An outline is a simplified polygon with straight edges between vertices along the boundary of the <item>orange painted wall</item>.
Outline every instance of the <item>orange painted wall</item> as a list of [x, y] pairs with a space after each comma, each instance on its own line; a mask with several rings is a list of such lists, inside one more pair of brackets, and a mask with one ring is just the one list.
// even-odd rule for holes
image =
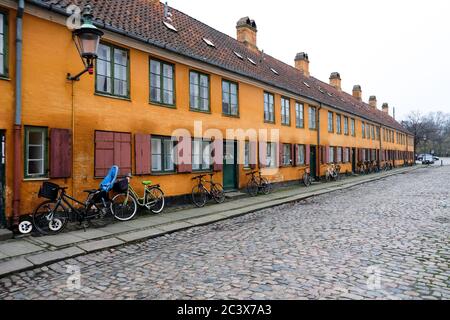
[[[189, 66], [175, 63], [176, 95], [176, 109], [167, 108], [149, 104], [149, 54], [130, 48], [130, 99], [126, 100], [96, 95], [94, 90], [95, 76], [84, 75], [79, 82], [72, 83], [66, 80], [66, 74], [79, 72], [83, 67], [71, 37], [71, 32], [64, 26], [26, 14], [24, 28], [23, 116], [22, 121], [24, 126], [45, 126], [51, 128], [71, 128], [74, 120], [73, 145], [74, 168], [73, 179], [61, 179], [53, 182], [70, 187], [67, 192], [83, 200], [85, 196], [81, 190], [97, 187], [101, 180], [94, 178], [94, 134], [95, 130], [141, 133], [170, 136], [175, 129], [186, 128], [193, 134], [194, 121], [203, 121], [203, 130], [217, 128], [224, 132], [229, 128], [240, 128], [245, 130], [253, 128], [280, 129], [281, 143], [317, 144], [317, 131], [308, 130], [308, 104], [304, 102], [305, 129], [295, 128], [295, 100], [291, 99], [291, 127], [281, 126], [281, 94], [275, 93], [275, 106], [276, 124], [263, 123], [263, 89], [243, 82], [239, 82], [239, 102], [240, 118], [227, 117], [222, 115], [221, 75], [210, 74], [211, 91], [211, 114], [206, 114], [189, 111]], [[9, 190], [12, 186], [12, 133], [14, 93], [13, 81], [0, 80], [0, 129], [7, 128], [7, 183]], [[190, 178], [196, 174], [165, 175], [134, 178], [133, 185], [137, 190], [142, 191], [139, 180], [150, 179], [160, 184], [168, 196], [189, 194], [193, 185]], [[321, 110], [321, 145], [376, 148], [380, 145], [375, 142], [361, 139], [361, 125], [358, 119], [356, 124], [357, 138], [327, 133], [326, 109]], [[42, 182], [42, 180], [23, 180], [21, 190], [21, 213], [29, 213], [42, 200], [37, 198], [37, 192]], [[279, 169], [277, 174], [270, 178], [274, 181], [286, 181], [299, 179], [302, 172], [298, 168], [288, 167]], [[246, 170], [239, 170], [239, 186], [244, 188], [247, 183]], [[14, 45], [14, 29], [10, 27], [10, 52], [12, 57]], [[9, 191], [7, 201], [7, 214], [11, 214], [12, 197]], [[221, 182], [223, 177], [219, 173], [215, 179]], [[351, 170], [351, 164], [346, 164], [344, 170]], [[12, 23], [16, 13], [12, 13], [9, 17]], [[166, 61], [173, 62], [163, 57], [156, 57]], [[10, 66], [15, 65], [10, 57]]]

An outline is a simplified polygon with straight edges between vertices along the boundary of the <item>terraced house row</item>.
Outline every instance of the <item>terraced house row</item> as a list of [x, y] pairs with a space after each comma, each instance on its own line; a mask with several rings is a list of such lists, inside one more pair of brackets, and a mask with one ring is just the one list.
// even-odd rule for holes
[[[369, 103], [362, 102], [362, 88], [356, 84], [351, 95], [342, 90], [340, 73], [332, 73], [327, 83], [314, 78], [309, 71], [309, 56], [305, 53], [297, 54], [291, 67], [257, 48], [257, 24], [248, 17], [238, 20], [236, 40], [179, 11], [153, 0], [92, 0], [95, 25], [105, 33], [101, 41], [93, 74], [81, 76], [80, 81], [67, 81], [67, 73], [75, 74], [84, 67], [72, 37], [72, 32], [66, 25], [70, 0], [32, 0], [22, 1], [0, 0], [0, 132], [2, 141], [1, 156], [1, 215], [3, 224], [14, 222], [21, 215], [30, 213], [38, 202], [37, 193], [42, 181], [48, 180], [69, 187], [68, 192], [79, 198], [84, 198], [82, 190], [96, 187], [111, 165], [119, 165], [122, 174], [131, 173], [140, 176], [134, 183], [139, 190], [139, 180], [147, 179], [160, 183], [168, 196], [179, 197], [190, 193], [193, 183], [190, 179], [199, 172], [217, 172], [215, 179], [231, 190], [245, 187], [248, 179], [246, 173], [255, 168], [278, 168], [265, 171], [272, 181], [285, 182], [298, 180], [307, 166], [315, 177], [323, 176], [328, 163], [341, 163], [342, 171], [352, 172], [360, 161], [374, 160], [382, 164], [388, 160], [398, 166], [413, 159], [413, 137], [390, 116], [387, 103], [378, 109], [376, 97], [371, 97]], [[226, 129], [279, 130], [279, 140], [272, 138], [253, 140], [248, 137], [226, 138]], [[182, 128], [194, 136], [194, 121], [201, 121], [203, 132], [217, 128], [225, 137], [221, 139], [207, 135], [191, 138], [187, 135], [173, 133]], [[82, 8], [91, 1], [80, 0], [76, 3]], [[181, 144], [183, 148], [182, 155], [174, 149]], [[180, 156], [192, 160], [179, 163]]]

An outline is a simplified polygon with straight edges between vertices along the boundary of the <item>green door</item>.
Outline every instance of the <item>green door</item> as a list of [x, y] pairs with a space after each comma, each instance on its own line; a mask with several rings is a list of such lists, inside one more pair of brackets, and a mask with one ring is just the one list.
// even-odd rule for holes
[[316, 146], [312, 146], [311, 144], [310, 149], [310, 173], [312, 178], [316, 178], [317, 174], [316, 169]]
[[223, 155], [224, 153], [223, 176], [223, 186], [225, 190], [234, 190], [238, 188], [237, 181], [237, 172], [238, 174], [237, 165], [237, 141], [225, 141], [224, 144]]
[[0, 130], [0, 185], [0, 227], [2, 226], [6, 226], [5, 211], [5, 161], [6, 163], [5, 155], [6, 145], [5, 136], [5, 132], [2, 130]]

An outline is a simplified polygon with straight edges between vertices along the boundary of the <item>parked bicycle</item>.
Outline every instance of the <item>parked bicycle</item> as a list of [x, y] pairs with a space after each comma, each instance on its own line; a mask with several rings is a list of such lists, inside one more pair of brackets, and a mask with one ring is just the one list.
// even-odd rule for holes
[[33, 225], [39, 233], [44, 235], [51, 234], [56, 234], [62, 231], [66, 226], [69, 221], [75, 221], [86, 230], [89, 225], [96, 227], [101, 227], [105, 226], [113, 221], [113, 216], [111, 210], [111, 203], [108, 193], [112, 188], [117, 177], [119, 167], [113, 166], [106, 177], [101, 184], [99, 189], [85, 190], [88, 195], [86, 200], [82, 202], [66, 194], [67, 187], [60, 187], [59, 185], [49, 182], [44, 182], [39, 191], [39, 197], [49, 199], [38, 205], [32, 216]]
[[115, 218], [120, 221], [129, 221], [136, 215], [138, 206], [144, 208], [145, 208], [155, 214], [159, 214], [163, 211], [165, 204], [164, 192], [158, 184], [153, 185], [152, 181], [142, 181], [144, 188], [144, 194], [141, 198], [129, 183], [132, 178], [130, 173], [126, 178], [122, 179], [114, 184], [113, 191], [117, 193], [112, 199], [111, 210]]
[[[209, 175], [200, 175], [191, 179], [194, 180], [198, 180], [198, 184], [193, 187], [191, 195], [193, 203], [199, 208], [204, 207], [208, 199], [208, 198], [212, 198], [217, 203], [223, 203], [225, 200], [225, 194], [222, 185], [213, 181], [214, 174], [209, 174], [211, 180], [207, 181], [204, 178]], [[206, 188], [205, 184], [209, 184], [210, 187], [209, 190]]]
[[264, 177], [262, 177], [262, 175], [261, 171], [253, 171], [245, 175], [250, 176], [252, 176], [247, 184], [247, 192], [252, 196], [257, 196], [261, 191], [261, 193], [266, 195], [270, 193], [272, 189], [272, 186], [270, 182]]
[[[303, 184], [307, 187], [308, 187], [312, 184], [313, 180], [310, 173], [310, 169], [308, 166], [304, 171], [304, 173], [301, 179], [300, 179]], [[302, 170], [301, 168], [300, 170]]]
[[340, 165], [332, 164], [330, 164], [327, 168], [325, 176], [327, 182], [331, 181], [332, 180], [336, 181], [340, 179]]

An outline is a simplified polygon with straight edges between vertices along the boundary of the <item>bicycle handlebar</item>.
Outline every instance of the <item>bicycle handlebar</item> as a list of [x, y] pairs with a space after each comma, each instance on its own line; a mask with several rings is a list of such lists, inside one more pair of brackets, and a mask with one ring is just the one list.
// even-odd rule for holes
[[259, 171], [253, 171], [251, 172], [246, 174], [246, 176], [254, 175], [255, 174], [259, 173]]

